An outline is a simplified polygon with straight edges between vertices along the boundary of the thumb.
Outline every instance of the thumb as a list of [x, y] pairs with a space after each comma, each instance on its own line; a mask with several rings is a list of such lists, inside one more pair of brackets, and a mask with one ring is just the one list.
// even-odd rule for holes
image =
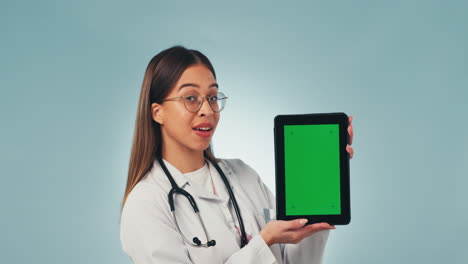
[[308, 221], [308, 219], [302, 218], [301, 219], [297, 219], [290, 221], [290, 225], [289, 228], [292, 229], [297, 229], [303, 227]]

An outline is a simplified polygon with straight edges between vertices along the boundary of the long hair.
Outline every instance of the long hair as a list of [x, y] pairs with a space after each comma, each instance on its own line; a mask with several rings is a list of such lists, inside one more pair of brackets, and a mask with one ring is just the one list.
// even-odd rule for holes
[[[214, 68], [206, 56], [196, 50], [191, 50], [181, 46], [174, 46], [162, 51], [151, 59], [146, 69], [141, 89], [138, 106], [134, 133], [129, 164], [128, 177], [124, 196], [122, 201], [121, 210], [122, 210], [129, 194], [137, 184], [151, 169], [157, 154], [160, 153], [162, 144], [160, 125], [153, 120], [151, 112], [151, 104], [155, 102], [160, 103], [170, 92], [184, 71], [189, 67], [196, 64], [202, 64], [208, 68], [216, 79]], [[209, 147], [204, 150], [204, 155], [216, 162], [210, 142]]]

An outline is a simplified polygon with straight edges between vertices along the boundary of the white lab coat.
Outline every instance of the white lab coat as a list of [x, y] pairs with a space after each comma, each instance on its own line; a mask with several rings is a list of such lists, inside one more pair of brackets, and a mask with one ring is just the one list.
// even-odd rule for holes
[[[253, 237], [244, 248], [240, 248], [240, 239], [235, 230], [234, 224], [238, 226], [237, 219], [227, 198], [214, 195], [200, 185], [193, 184], [187, 177], [166, 161], [164, 161], [178, 186], [190, 193], [196, 201], [209, 236], [217, 242], [215, 247], [195, 247], [185, 243], [178, 231], [171, 213], [168, 201], [168, 193], [171, 189], [171, 185], [156, 159], [152, 168], [130, 193], [122, 211], [120, 229], [120, 236], [124, 252], [128, 254], [135, 264], [176, 263], [191, 263], [218, 264], [222, 263], [257, 264], [299, 264], [306, 263], [315, 264], [322, 263], [322, 259], [329, 232], [328, 230], [318, 232], [306, 238], [297, 244], [274, 244], [269, 247], [258, 233], [266, 224], [264, 208], [275, 209], [275, 197], [252, 168], [239, 159], [222, 159], [218, 164], [225, 174], [231, 186], [238, 203], [247, 233]], [[202, 226], [187, 199], [180, 195], [176, 195], [175, 204], [177, 219], [184, 235], [190, 239], [196, 236], [205, 244], [206, 238]], [[225, 188], [214, 166], [209, 164], [211, 174], [216, 186]]]

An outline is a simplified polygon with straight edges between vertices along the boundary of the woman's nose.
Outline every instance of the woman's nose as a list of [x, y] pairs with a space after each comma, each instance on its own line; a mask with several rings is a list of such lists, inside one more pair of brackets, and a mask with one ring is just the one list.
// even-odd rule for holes
[[209, 102], [207, 98], [203, 98], [202, 101], [201, 106], [198, 112], [198, 114], [203, 115], [212, 115], [214, 112], [209, 104]]

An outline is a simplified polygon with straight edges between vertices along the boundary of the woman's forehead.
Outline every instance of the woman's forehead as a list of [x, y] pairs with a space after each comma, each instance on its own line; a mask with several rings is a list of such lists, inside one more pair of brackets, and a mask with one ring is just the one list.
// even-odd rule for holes
[[186, 70], [185, 70], [177, 82], [177, 87], [185, 83], [192, 83], [200, 85], [210, 85], [214, 83], [216, 83], [216, 79], [214, 77], [212, 73], [206, 66], [199, 64], [188, 67]]
[[173, 92], [177, 93], [177, 92], [186, 90], [201, 89], [205, 90], [206, 89], [210, 90], [214, 90], [218, 88], [218, 84], [217, 84], [216, 80], [211, 72], [206, 66], [202, 65], [195, 65], [186, 69], [177, 82], [174, 88]]

